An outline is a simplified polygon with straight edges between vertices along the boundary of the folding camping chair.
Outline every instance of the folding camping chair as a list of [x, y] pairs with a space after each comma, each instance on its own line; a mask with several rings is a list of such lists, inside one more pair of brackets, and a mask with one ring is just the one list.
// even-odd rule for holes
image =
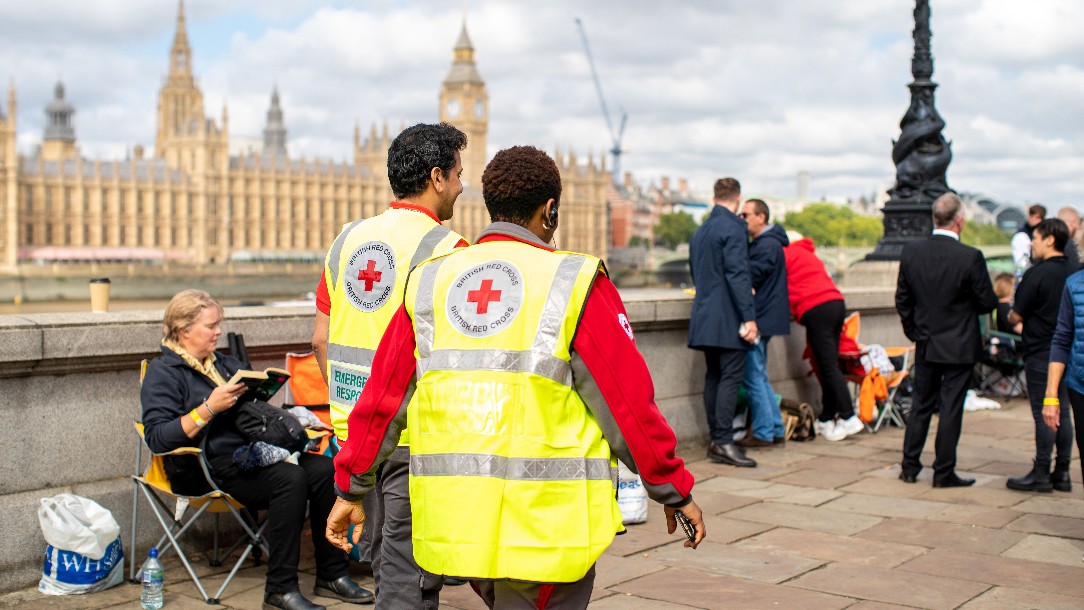
[[[880, 411], [872, 422], [865, 422], [868, 432], [877, 432], [887, 419], [899, 427], [906, 427], [906, 412], [899, 390], [910, 375], [910, 353], [916, 348], [912, 346], [884, 347], [884, 351], [895, 368], [893, 372], [882, 374], [886, 384], [887, 397], [880, 406]], [[860, 312], [854, 312], [845, 319], [843, 334], [853, 340], [858, 349], [850, 351], [841, 351], [839, 355], [840, 366], [844, 373], [844, 378], [852, 387], [852, 397], [857, 413], [861, 388], [872, 367], [870, 356], [870, 347], [859, 342], [858, 337], [860, 329]]]
[[[219, 488], [213, 479], [201, 448], [187, 447], [164, 453], [155, 453], [146, 446], [143, 424], [136, 420], [135, 428], [139, 438], [133, 475], [134, 487], [133, 498], [130, 581], [136, 582], [138, 559], [136, 540], [140, 492], [144, 495], [164, 533], [156, 545], [160, 558], [171, 549], [175, 551], [207, 604], [218, 604], [223, 593], [250, 554], [258, 566], [262, 553], [268, 553], [268, 547], [262, 535], [267, 521], [258, 526], [255, 518], [241, 503]], [[203, 552], [210, 565], [217, 567], [244, 543], [243, 552], [214, 596], [209, 596], [180, 543], [180, 538], [206, 513], [214, 514], [213, 549]], [[193, 456], [198, 460], [210, 491], [201, 495], [184, 495], [174, 491], [167, 475], [164, 462], [165, 456]], [[227, 512], [236, 519], [244, 531], [243, 537], [227, 550], [219, 551], [219, 515]], [[144, 447], [152, 455], [148, 466], [141, 476], [140, 469]], [[149, 361], [142, 360], [139, 379], [141, 384]], [[197, 511], [186, 519], [184, 515], [189, 507]], [[176, 509], [169, 508], [165, 502], [173, 499]]]
[[[287, 386], [284, 407], [304, 406], [314, 413], [323, 423], [330, 426], [329, 390], [321, 372], [315, 353], [310, 351], [306, 353], [286, 353], [285, 369], [291, 374]], [[320, 444], [309, 452], [333, 457], [337, 450], [332, 441], [334, 434], [324, 434], [320, 439]]]
[[1016, 396], [1028, 396], [1024, 374], [1025, 366], [1019, 351], [1021, 340], [1020, 335], [997, 331], [992, 315], [979, 316], [980, 333], [983, 338], [983, 349], [979, 360], [974, 369], [978, 392], [987, 396], [991, 395], [1006, 399]]

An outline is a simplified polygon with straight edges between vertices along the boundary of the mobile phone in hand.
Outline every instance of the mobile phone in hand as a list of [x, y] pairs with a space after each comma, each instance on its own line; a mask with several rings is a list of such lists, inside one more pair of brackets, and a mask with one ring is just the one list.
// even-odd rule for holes
[[694, 541], [695, 539], [696, 532], [695, 528], [684, 514], [680, 511], [676, 511], [674, 515], [677, 523], [681, 528], [689, 541]]

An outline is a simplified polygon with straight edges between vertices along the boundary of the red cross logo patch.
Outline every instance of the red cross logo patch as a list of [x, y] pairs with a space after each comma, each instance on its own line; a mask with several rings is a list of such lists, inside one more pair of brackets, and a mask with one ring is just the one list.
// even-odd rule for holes
[[478, 338], [491, 336], [510, 326], [520, 311], [523, 302], [524, 288], [521, 272], [511, 262], [496, 260], [477, 265], [461, 273], [452, 284], [449, 290], [445, 310], [448, 320], [456, 330], [468, 336]]
[[395, 286], [396, 268], [394, 251], [388, 244], [378, 241], [369, 241], [360, 246], [348, 257], [343, 279], [343, 289], [349, 300], [358, 310], [366, 312], [374, 311], [382, 307], [393, 293]]

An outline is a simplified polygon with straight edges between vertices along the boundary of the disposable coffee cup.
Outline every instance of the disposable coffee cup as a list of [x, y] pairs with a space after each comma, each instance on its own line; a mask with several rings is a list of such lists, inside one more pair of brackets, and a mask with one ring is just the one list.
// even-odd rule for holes
[[108, 312], [110, 292], [110, 285], [111, 283], [109, 278], [94, 278], [89, 280], [89, 287], [92, 313], [104, 313]]

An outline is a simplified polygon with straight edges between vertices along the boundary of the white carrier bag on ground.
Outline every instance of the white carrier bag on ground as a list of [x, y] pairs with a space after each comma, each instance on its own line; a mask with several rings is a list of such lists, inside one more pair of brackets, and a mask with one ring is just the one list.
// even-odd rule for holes
[[92, 500], [69, 493], [64, 493], [51, 497], [41, 498], [38, 515], [43, 536], [48, 545], [45, 551], [43, 573], [37, 589], [42, 593], [53, 595], [66, 595], [88, 593], [106, 589], [123, 582], [123, 556], [119, 535], [120, 527], [110, 512]]
[[617, 500], [624, 524], [635, 524], [642, 523], [647, 520], [648, 496], [639, 476], [626, 467], [623, 463], [619, 462], [619, 482]]

